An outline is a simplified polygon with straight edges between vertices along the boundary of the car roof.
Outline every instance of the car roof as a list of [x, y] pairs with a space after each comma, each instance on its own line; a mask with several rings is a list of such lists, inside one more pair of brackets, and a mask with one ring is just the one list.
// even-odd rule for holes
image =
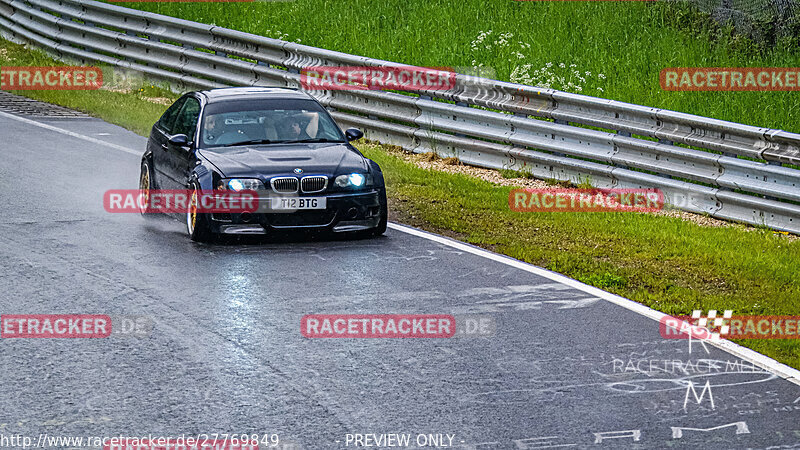
[[228, 88], [222, 88], [200, 91], [199, 93], [207, 98], [210, 102], [246, 99], [250, 100], [261, 99], [311, 99], [314, 98], [304, 92], [292, 88], [280, 87], [232, 87]]

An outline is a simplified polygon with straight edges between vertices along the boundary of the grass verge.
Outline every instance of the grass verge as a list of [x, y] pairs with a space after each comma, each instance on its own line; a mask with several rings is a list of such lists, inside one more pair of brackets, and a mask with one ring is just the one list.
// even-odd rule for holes
[[545, 85], [568, 91], [753, 125], [800, 132], [796, 119], [800, 109], [800, 96], [795, 92], [668, 92], [660, 89], [659, 73], [665, 67], [800, 67], [797, 38], [787, 38], [770, 47], [761, 46], [713, 24], [708, 15], [697, 11], [684, 2], [578, 2], [495, 0], [488, 6], [486, 0], [432, 0], [421, 2], [401, 0], [295, 0], [286, 2], [140, 2], [123, 4], [129, 7], [347, 53], [403, 63], [436, 67], [465, 67], [481, 65], [495, 69], [498, 79], [509, 81], [517, 68], [517, 79], [527, 84]]
[[[736, 314], [800, 315], [800, 286], [794, 281], [800, 270], [800, 240], [791, 241], [764, 229], [746, 229], [742, 227], [704, 227], [677, 218], [629, 213], [520, 213], [509, 210], [507, 200], [511, 187], [498, 185], [470, 176], [423, 169], [402, 159], [391, 148], [363, 142], [358, 148], [382, 166], [386, 177], [393, 219], [457, 238], [563, 274], [670, 314], [690, 314], [693, 309], [733, 309]], [[153, 103], [151, 95], [171, 95], [159, 88], [147, 86], [125, 92], [95, 91], [27, 91], [24, 95], [83, 111], [146, 136], [166, 106]], [[741, 344], [800, 369], [800, 342], [789, 340], [748, 340]], [[0, 40], [0, 65], [59, 65], [44, 55]]]
[[[150, 83], [140, 77], [130, 77], [109, 67], [103, 67], [104, 84], [101, 89], [94, 91], [67, 91], [61, 90], [19, 91], [9, 91], [38, 100], [60, 105], [90, 114], [121, 126], [143, 136], [148, 136], [151, 128], [165, 110], [164, 103], [170, 104], [179, 97], [165, 87]], [[63, 62], [57, 61], [40, 51], [34, 50], [0, 39], [0, 66], [64, 66]]]

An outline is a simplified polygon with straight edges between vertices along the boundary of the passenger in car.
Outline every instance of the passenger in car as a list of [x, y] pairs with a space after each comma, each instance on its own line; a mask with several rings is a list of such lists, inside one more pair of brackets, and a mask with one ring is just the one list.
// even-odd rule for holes
[[[314, 112], [292, 115], [285, 123], [284, 132], [286, 135], [285, 139], [290, 140], [302, 140], [315, 138], [317, 134], [319, 125], [319, 114]], [[307, 125], [303, 128], [304, 119], [308, 119]]]

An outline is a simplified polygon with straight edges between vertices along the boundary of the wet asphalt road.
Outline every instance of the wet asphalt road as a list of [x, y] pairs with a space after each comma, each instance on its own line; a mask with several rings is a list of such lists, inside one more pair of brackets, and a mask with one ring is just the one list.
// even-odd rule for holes
[[[190, 242], [178, 221], [160, 220], [150, 224], [135, 214], [108, 214], [102, 207], [104, 190], [136, 187], [143, 138], [96, 119], [29, 119], [98, 140], [93, 142], [0, 115], [0, 180], [3, 210], [0, 220], [0, 314], [98, 314], [143, 318], [154, 325], [144, 337], [113, 335], [105, 339], [0, 339], [0, 441], [11, 436], [86, 436], [173, 436], [221, 433], [278, 434], [281, 448], [351, 448], [347, 434], [409, 433], [412, 447], [425, 447], [418, 435], [451, 435], [454, 448], [735, 448], [800, 447], [800, 387], [767, 371], [735, 370], [736, 357], [713, 347], [688, 353], [687, 341], [661, 339], [656, 321], [585, 292], [470, 250], [410, 233], [394, 224], [383, 238], [349, 241], [278, 241], [206, 245]], [[326, 313], [469, 314], [494, 321], [497, 331], [491, 336], [442, 339], [308, 339], [299, 334], [302, 315]], [[718, 369], [709, 372], [670, 370], [642, 373], [627, 369], [643, 360], [666, 368], [664, 360], [696, 361], [719, 360]], [[713, 396], [685, 401], [688, 380], [697, 384], [697, 394], [708, 380]], [[99, 141], [112, 142], [133, 152], [105, 146]]]

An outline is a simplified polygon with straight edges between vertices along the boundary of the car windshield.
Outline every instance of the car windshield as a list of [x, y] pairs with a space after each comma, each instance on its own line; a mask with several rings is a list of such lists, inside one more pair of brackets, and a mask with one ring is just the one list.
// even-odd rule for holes
[[201, 144], [203, 148], [214, 148], [218, 150], [239, 145], [291, 143], [296, 142], [346, 142], [342, 132], [327, 112], [316, 101], [300, 99], [286, 99], [252, 100], [248, 99], [211, 103], [205, 109], [202, 123]]

